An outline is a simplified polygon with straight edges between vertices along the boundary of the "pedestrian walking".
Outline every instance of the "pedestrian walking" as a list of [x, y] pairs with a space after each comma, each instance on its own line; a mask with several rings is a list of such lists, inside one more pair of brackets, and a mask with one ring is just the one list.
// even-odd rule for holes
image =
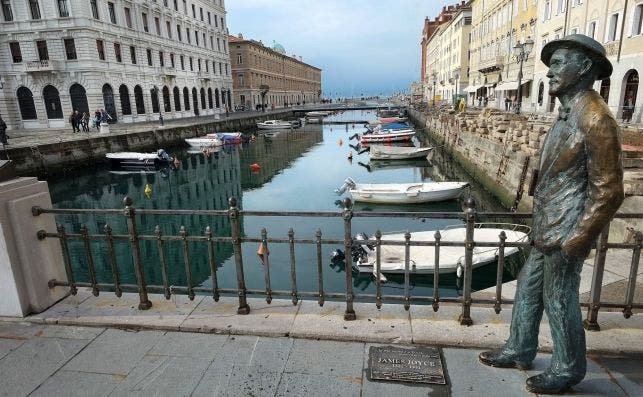
[[3, 146], [9, 144], [8, 142], [8, 138], [6, 134], [7, 125], [6, 124], [0, 115], [0, 144], [1, 142]]
[[72, 127], [72, 131], [73, 133], [80, 132], [79, 123], [80, 125], [80, 118], [77, 110], [75, 110], [70, 114], [69, 119], [70, 123]]
[[89, 117], [87, 113], [88, 112], [83, 112], [81, 120], [81, 124], [83, 132], [89, 132]]
[[98, 109], [97, 109], [94, 114], [94, 126], [97, 130], [101, 130], [100, 129], [101, 111]]

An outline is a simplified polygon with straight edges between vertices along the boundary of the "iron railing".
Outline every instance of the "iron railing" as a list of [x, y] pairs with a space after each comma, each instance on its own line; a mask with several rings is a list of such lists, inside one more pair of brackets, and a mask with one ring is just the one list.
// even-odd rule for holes
[[[104, 225], [104, 234], [90, 234], [86, 226], [81, 226], [79, 233], [69, 233], [59, 224], [56, 232], [38, 231], [38, 239], [56, 238], [60, 241], [67, 281], [49, 280], [49, 287], [61, 286], [69, 287], [72, 294], [77, 294], [77, 287], [90, 287], [95, 297], [102, 291], [113, 291], [119, 298], [123, 291], [138, 292], [140, 310], [150, 309], [151, 305], [147, 293], [163, 293], [167, 300], [174, 294], [186, 294], [192, 300], [197, 293], [210, 294], [216, 302], [222, 294], [239, 296], [238, 314], [248, 314], [250, 310], [247, 300], [247, 295], [263, 295], [269, 305], [275, 296], [289, 296], [295, 306], [301, 298], [316, 299], [321, 307], [327, 299], [345, 299], [344, 320], [355, 320], [354, 301], [374, 301], [379, 309], [384, 302], [401, 302], [407, 311], [412, 303], [432, 305], [433, 310], [437, 312], [441, 303], [461, 304], [460, 325], [472, 325], [471, 304], [493, 305], [496, 313], [500, 313], [503, 304], [511, 304], [514, 300], [502, 298], [502, 275], [505, 265], [505, 247], [529, 247], [529, 242], [507, 242], [504, 233], [500, 234], [497, 242], [474, 241], [474, 231], [479, 221], [507, 220], [524, 221], [532, 217], [532, 213], [501, 212], [485, 213], [477, 212], [474, 198], [466, 199], [464, 212], [386, 212], [354, 211], [350, 199], [344, 199], [342, 211], [313, 212], [293, 211], [255, 211], [238, 209], [236, 198], [230, 198], [228, 210], [177, 210], [135, 209], [131, 199], [127, 196], [124, 200], [125, 209], [63, 209], [32, 207], [33, 216], [44, 214], [88, 214], [121, 215], [127, 219], [127, 234], [113, 234], [110, 225]], [[609, 226], [598, 238], [589, 302], [582, 302], [581, 306], [589, 308], [584, 325], [589, 330], [599, 330], [598, 311], [602, 308], [621, 308], [626, 319], [630, 317], [633, 309], [643, 309], [643, 303], [634, 301], [634, 294], [643, 239], [643, 233], [636, 231], [633, 243], [608, 243]], [[375, 294], [354, 294], [351, 268], [353, 264], [352, 246], [366, 244], [353, 238], [352, 225], [355, 217], [452, 219], [464, 221], [466, 236], [463, 242], [442, 241], [437, 231], [434, 241], [413, 241], [407, 232], [404, 241], [384, 240], [379, 230], [366, 242], [375, 246], [376, 263]], [[343, 239], [322, 238], [322, 231], [318, 228], [312, 238], [295, 238], [292, 227], [286, 237], [269, 237], [265, 227], [257, 237], [241, 235], [241, 216], [272, 217], [339, 218], [343, 219]], [[242, 248], [243, 243], [258, 243], [267, 254], [270, 244], [287, 244], [289, 248], [290, 291], [271, 289], [270, 260], [268, 255], [262, 255], [265, 289], [246, 289]], [[183, 225], [177, 235], [164, 235], [158, 225], [152, 235], [139, 234], [136, 219], [140, 215], [158, 215], [228, 217], [230, 224], [230, 236], [213, 235], [212, 229], [208, 226], [203, 235], [189, 235]], [[601, 290], [607, 250], [611, 248], [632, 250], [631, 267], [624, 298], [621, 302], [601, 302]], [[495, 299], [472, 298], [472, 271], [474, 247], [497, 247], [497, 270]], [[464, 264], [462, 297], [441, 297], [439, 286], [440, 248], [449, 246], [464, 247]], [[405, 265], [403, 295], [383, 295], [380, 274], [380, 248], [384, 245], [405, 245]], [[412, 295], [410, 285], [409, 254], [411, 246], [435, 246], [433, 290], [431, 295]], [[345, 250], [345, 291], [341, 293], [324, 291], [322, 245], [341, 244]], [[317, 291], [302, 291], [297, 288], [295, 245], [313, 245], [316, 255]], [[214, 242], [232, 243], [236, 277], [236, 288], [222, 288], [217, 281], [217, 265], [214, 254]], [[188, 241], [206, 245], [212, 282], [212, 288], [192, 285], [191, 258]], [[186, 286], [169, 285], [164, 246], [167, 241], [180, 242], [182, 246]], [[156, 240], [163, 285], [148, 285], [145, 279], [139, 242]], [[119, 267], [114, 247], [114, 241], [129, 241], [136, 284], [123, 284], [119, 277]], [[105, 241], [112, 275], [112, 283], [98, 283], [96, 275], [91, 242]], [[76, 282], [73, 270], [68, 242], [73, 240], [83, 243], [89, 282]], [[643, 218], [643, 213], [630, 214], [616, 214], [616, 218]]]

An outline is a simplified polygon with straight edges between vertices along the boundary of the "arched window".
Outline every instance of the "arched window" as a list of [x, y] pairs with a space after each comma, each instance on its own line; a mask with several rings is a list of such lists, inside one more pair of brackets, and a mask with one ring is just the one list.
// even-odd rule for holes
[[180, 92], [178, 87], [174, 87], [173, 92], [174, 99], [175, 111], [181, 111], [181, 107]]
[[220, 108], [220, 104], [219, 93], [218, 87], [216, 90], [215, 88], [215, 100], [216, 108]]
[[601, 81], [600, 92], [601, 97], [603, 98], [606, 103], [608, 102], [609, 98], [609, 94], [611, 83], [611, 82], [610, 78], [606, 78]]
[[190, 110], [190, 102], [189, 91], [187, 87], [184, 87], [183, 92], [185, 110]]
[[70, 97], [72, 106], [72, 110], [77, 111], [81, 113], [85, 113], [89, 114], [89, 109], [87, 99], [86, 92], [83, 86], [79, 84], [75, 83], [70, 88]]
[[127, 86], [123, 84], [119, 88], [119, 93], [121, 104], [121, 111], [123, 115], [131, 115], [131, 105], [130, 101], [129, 92]]
[[150, 90], [151, 101], [152, 107], [152, 113], [159, 113], [160, 108], [159, 107], [158, 88], [154, 87]]
[[623, 111], [622, 116], [623, 120], [629, 122], [633, 117], [636, 106], [639, 82], [639, 73], [635, 70], [631, 70], [625, 75], [624, 82], [624, 87], [625, 85], [623, 100]]
[[164, 107], [164, 110], [167, 114], [167, 112], [171, 112], [170, 97], [169, 88], [166, 86], [164, 86], [162, 91]]
[[193, 87], [192, 90], [193, 106], [193, 110], [195, 115], [199, 115], [199, 106], [198, 95], [197, 91], [195, 87]]
[[200, 90], [201, 103], [201, 107], [202, 109], [206, 109], [206, 104], [205, 89], [202, 87]]
[[137, 114], [143, 114], [145, 113], [145, 109], [143, 95], [142, 88], [138, 85], [137, 84], [134, 88], [135, 101]]
[[50, 85], [46, 85], [43, 90], [43, 97], [45, 105], [48, 120], [49, 119], [63, 119], [63, 113], [62, 109], [58, 90], [54, 87]]
[[208, 107], [209, 109], [213, 109], [213, 102], [212, 89], [210, 88], [208, 88]]
[[108, 84], [104, 84], [102, 88], [104, 107], [105, 111], [112, 117], [108, 119], [108, 123], [112, 123], [116, 122], [117, 118], [116, 109], [112, 87]]
[[33, 95], [31, 91], [26, 87], [22, 86], [17, 90], [16, 94], [21, 115], [22, 120], [33, 120], [37, 119], [36, 108], [33, 99]]
[[539, 106], [542, 106], [543, 102], [544, 92], [544, 83], [542, 82], [539, 83], [538, 94], [538, 98], [537, 96]]

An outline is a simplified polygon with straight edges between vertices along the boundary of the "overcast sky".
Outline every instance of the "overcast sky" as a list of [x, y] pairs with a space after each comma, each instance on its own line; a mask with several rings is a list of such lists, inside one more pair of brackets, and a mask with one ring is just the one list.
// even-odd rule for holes
[[265, 45], [271, 46], [274, 41], [283, 45], [289, 55], [302, 56], [305, 62], [322, 69], [322, 89], [325, 95], [339, 96], [389, 94], [402, 90], [408, 90], [410, 83], [419, 80], [420, 68], [420, 38], [425, 16], [436, 17], [445, 1], [441, 0], [228, 0], [226, 4], [228, 28], [231, 35], [243, 34], [244, 38], [262, 40]]

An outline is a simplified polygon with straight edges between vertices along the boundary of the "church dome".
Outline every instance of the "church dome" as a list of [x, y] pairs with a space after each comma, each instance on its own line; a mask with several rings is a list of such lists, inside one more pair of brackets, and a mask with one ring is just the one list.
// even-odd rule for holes
[[273, 41], [272, 50], [281, 54], [286, 54], [285, 48], [280, 44]]

